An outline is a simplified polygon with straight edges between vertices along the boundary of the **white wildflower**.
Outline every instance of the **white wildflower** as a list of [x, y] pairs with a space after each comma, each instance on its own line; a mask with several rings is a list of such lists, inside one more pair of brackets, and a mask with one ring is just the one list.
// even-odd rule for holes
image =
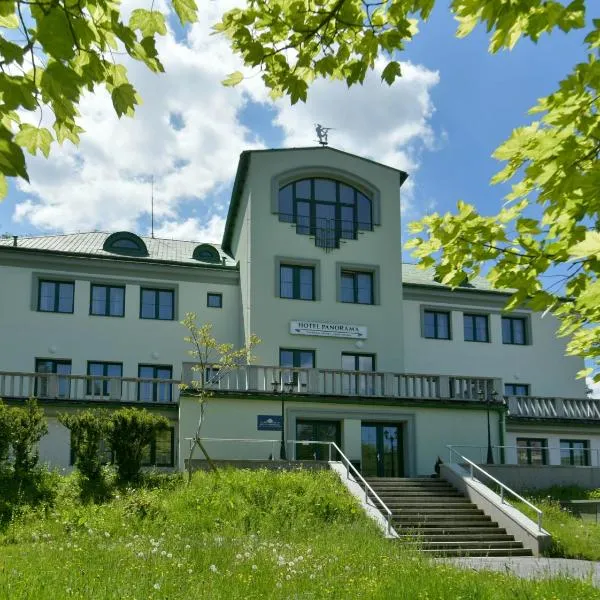
[[209, 568], [211, 572], [216, 573], [218, 573], [218, 569], [216, 565], [215, 564], [211, 564]]
[[160, 583], [156, 582], [158, 583], [155, 583], [153, 587], [155, 588], [153, 589], [160, 590]]

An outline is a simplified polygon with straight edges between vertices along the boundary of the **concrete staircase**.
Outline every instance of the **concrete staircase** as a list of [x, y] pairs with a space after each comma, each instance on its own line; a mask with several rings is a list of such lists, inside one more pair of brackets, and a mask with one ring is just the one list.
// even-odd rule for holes
[[367, 478], [368, 483], [393, 513], [393, 525], [401, 540], [409, 544], [414, 544], [425, 552], [441, 556], [532, 556], [532, 551], [523, 547], [522, 543], [517, 541], [467, 498], [445, 480], [433, 478]]

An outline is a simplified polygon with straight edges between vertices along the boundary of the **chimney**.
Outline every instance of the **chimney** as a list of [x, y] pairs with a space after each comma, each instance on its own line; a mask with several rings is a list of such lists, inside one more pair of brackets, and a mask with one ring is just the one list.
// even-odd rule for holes
[[17, 241], [19, 236], [15, 235], [13, 237], [13, 245], [15, 248], [18, 244]]

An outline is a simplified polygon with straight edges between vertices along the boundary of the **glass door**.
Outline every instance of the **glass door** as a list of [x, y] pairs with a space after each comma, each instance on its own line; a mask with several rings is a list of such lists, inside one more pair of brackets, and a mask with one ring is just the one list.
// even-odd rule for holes
[[[341, 443], [341, 429], [339, 421], [303, 420], [296, 420], [296, 440], [331, 442], [335, 442], [339, 447]], [[329, 460], [329, 449], [328, 445], [322, 444], [296, 444], [296, 460]], [[332, 453], [332, 460], [336, 460], [336, 453]]]
[[402, 426], [383, 423], [363, 423], [361, 427], [361, 468], [363, 476], [372, 477], [403, 477], [403, 453]]

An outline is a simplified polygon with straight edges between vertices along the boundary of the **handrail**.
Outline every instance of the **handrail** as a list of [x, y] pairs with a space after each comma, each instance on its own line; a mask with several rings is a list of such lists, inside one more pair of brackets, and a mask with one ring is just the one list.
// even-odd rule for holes
[[455, 450], [451, 444], [447, 446], [450, 452], [450, 461], [452, 464], [452, 453], [456, 454], [461, 459], [470, 466], [470, 478], [475, 480], [473, 470], [476, 469], [496, 484], [500, 486], [501, 494], [500, 492], [501, 504], [504, 504], [504, 491], [505, 491], [511, 494], [520, 501], [524, 503], [537, 513], [537, 522], [539, 531], [542, 531], [542, 519], [543, 511], [538, 508], [500, 481], [487, 472], [478, 465], [462, 455]]

